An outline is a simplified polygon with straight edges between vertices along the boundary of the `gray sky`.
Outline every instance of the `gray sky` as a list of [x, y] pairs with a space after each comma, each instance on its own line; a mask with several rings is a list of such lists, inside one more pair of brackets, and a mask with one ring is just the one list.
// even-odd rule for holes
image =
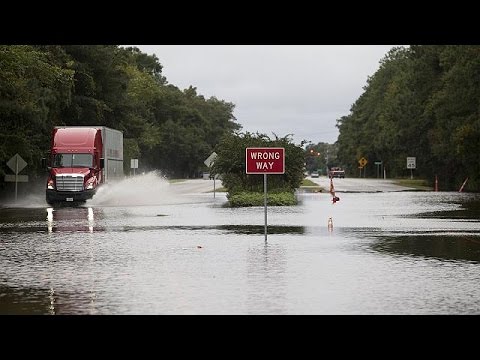
[[349, 113], [351, 106], [362, 93], [368, 77], [374, 74], [379, 66], [379, 62], [393, 45], [134, 45], [146, 54], [156, 54], [163, 67], [163, 74], [169, 82], [183, 90], [191, 85], [197, 88], [197, 93], [208, 98], [212, 96], [235, 104], [234, 115], [244, 131], [264, 133], [271, 137], [273, 132], [281, 137], [292, 133], [294, 142], [298, 145], [303, 138], [315, 144], [319, 142], [335, 143], [338, 136], [338, 130], [335, 125], [337, 119]]

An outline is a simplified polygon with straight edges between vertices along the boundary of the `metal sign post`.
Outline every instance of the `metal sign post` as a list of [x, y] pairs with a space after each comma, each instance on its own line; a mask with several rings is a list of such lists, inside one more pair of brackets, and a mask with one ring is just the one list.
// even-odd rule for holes
[[18, 157], [16, 157], [15, 162], [15, 202], [17, 202], [17, 198], [18, 180]]
[[365, 166], [366, 166], [368, 162], [366, 158], [364, 157], [362, 157], [362, 158], [358, 160], [360, 167], [360, 179], [361, 177], [361, 171], [363, 168], [364, 172], [364, 179], [365, 177]]
[[20, 175], [19, 177], [18, 173], [20, 172], [24, 169], [27, 164], [19, 154], [17, 153], [7, 162], [7, 166], [15, 173], [15, 176], [7, 175], [5, 175], [5, 181], [14, 181], [15, 183], [15, 203], [17, 200], [18, 186], [18, 182], [27, 182], [28, 180], [28, 176], [24, 175]]
[[[207, 167], [211, 168], [212, 167], [217, 156], [217, 154], [216, 152], [212, 152], [212, 154], [206, 159], [205, 159], [204, 163]], [[215, 197], [215, 185], [216, 177], [215, 174], [213, 178], [214, 182], [214, 199]]]
[[376, 171], [377, 175], [377, 178], [380, 178], [381, 172], [382, 161], [375, 161], [375, 164], [377, 168]]
[[264, 216], [265, 220], [264, 229], [265, 241], [267, 241], [267, 174], [285, 174], [285, 148], [246, 148], [246, 174], [264, 174]]
[[265, 241], [267, 241], [267, 175], [265, 172], [264, 177], [264, 221], [264, 231]]
[[407, 157], [407, 169], [410, 169], [411, 173], [411, 175], [410, 179], [413, 179], [413, 169], [416, 169], [416, 157]]
[[138, 168], [138, 159], [131, 159], [131, 167], [133, 170], [133, 174], [135, 177], [135, 169]]

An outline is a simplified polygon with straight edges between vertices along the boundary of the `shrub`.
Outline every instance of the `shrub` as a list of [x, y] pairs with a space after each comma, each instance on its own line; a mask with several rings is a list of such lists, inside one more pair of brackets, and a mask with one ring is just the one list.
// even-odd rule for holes
[[[235, 207], [264, 206], [264, 193], [258, 192], [254, 192], [244, 191], [233, 194], [228, 194], [227, 197], [229, 200], [230, 206]], [[285, 192], [267, 193], [267, 206], [292, 206], [297, 204], [297, 200], [294, 193], [287, 191], [283, 191]]]

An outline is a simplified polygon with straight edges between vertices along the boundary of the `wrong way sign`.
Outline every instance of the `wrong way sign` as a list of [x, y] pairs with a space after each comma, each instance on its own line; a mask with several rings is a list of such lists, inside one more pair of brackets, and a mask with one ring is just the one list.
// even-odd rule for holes
[[246, 174], [285, 174], [285, 148], [246, 148]]

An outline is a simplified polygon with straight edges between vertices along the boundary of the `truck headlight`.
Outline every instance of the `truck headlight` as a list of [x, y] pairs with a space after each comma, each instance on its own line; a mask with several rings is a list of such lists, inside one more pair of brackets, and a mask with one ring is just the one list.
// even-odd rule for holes
[[47, 189], [54, 190], [54, 184], [52, 180], [51, 180], [49, 181], [48, 181], [47, 185]]
[[93, 177], [89, 179], [86, 183], [85, 189], [88, 190], [90, 190], [94, 188], [96, 181], [96, 177]]

